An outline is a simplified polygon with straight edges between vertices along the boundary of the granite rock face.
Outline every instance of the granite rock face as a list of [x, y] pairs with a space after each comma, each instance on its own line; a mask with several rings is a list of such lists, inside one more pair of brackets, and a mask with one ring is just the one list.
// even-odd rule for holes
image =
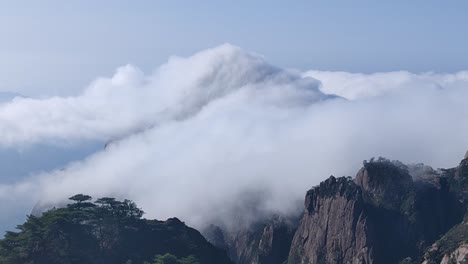
[[468, 159], [463, 160], [458, 167], [427, 176], [421, 177], [417, 180], [413, 180], [404, 164], [383, 159], [364, 163], [364, 167], [358, 172], [354, 181], [349, 177], [334, 178], [333, 176], [307, 192], [305, 200], [305, 212], [293, 239], [288, 259], [289, 264], [342, 263], [398, 263], [406, 259], [422, 262], [425, 249], [430, 246], [453, 226], [461, 222], [466, 211], [466, 184], [468, 176]]
[[372, 263], [373, 257], [369, 232], [368, 217], [365, 211], [365, 207], [360, 188], [349, 178], [344, 177], [340, 178], [330, 177], [330, 178], [311, 190], [307, 192], [305, 204], [306, 211], [292, 242], [288, 263]]
[[449, 264], [453, 263], [460, 264], [464, 264], [468, 263], [468, 243], [463, 243], [457, 248], [452, 252], [449, 253], [445, 255], [440, 263], [443, 264]]
[[374, 206], [389, 209], [398, 209], [406, 194], [410, 191], [413, 186], [413, 181], [407, 170], [403, 165], [395, 164], [388, 161], [383, 160], [364, 164], [363, 168], [360, 169], [356, 176], [355, 181], [363, 190], [363, 195], [367, 202], [374, 205]]
[[296, 218], [290, 219], [275, 216], [263, 221], [254, 224], [248, 228], [238, 230], [233, 232], [223, 231], [220, 227], [212, 226], [203, 232], [205, 237], [216, 246], [227, 250], [230, 257], [235, 263], [244, 264], [281, 264], [287, 259], [292, 239], [296, 230], [298, 221]]

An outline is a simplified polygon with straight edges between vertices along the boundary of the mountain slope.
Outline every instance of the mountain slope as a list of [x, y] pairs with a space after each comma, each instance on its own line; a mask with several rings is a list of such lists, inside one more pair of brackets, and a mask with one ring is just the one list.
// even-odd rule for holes
[[170, 254], [180, 258], [190, 257], [197, 260], [201, 263], [216, 264], [231, 263], [226, 254], [221, 250], [208, 243], [198, 231], [187, 226], [175, 217], [164, 221], [141, 219], [143, 213], [133, 202], [126, 200], [121, 202], [111, 198], [102, 198], [93, 203], [88, 201], [90, 197], [85, 195], [77, 195], [72, 198], [77, 202], [66, 207], [47, 211], [40, 216], [29, 216], [27, 221], [18, 227], [19, 232], [7, 232], [4, 239], [0, 241], [0, 264], [18, 264], [23, 263], [46, 264], [87, 263], [91, 264], [132, 263], [137, 264], [152, 260], [157, 255]]

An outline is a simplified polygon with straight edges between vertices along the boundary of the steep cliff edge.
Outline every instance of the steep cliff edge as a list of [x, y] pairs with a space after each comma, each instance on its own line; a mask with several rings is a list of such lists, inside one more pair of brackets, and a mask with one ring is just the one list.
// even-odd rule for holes
[[252, 225], [247, 228], [234, 231], [227, 231], [215, 226], [211, 226], [203, 232], [204, 236], [213, 244], [218, 247], [227, 250], [229, 256], [235, 263], [242, 264], [281, 264], [287, 260], [292, 239], [298, 225], [298, 217], [287, 218], [276, 216], [272, 216], [269, 218], [258, 222]]
[[368, 227], [368, 217], [366, 213], [365, 207], [360, 188], [349, 178], [342, 177], [340, 178], [331, 177], [319, 185], [307, 192], [305, 204], [306, 211], [302, 219], [292, 242], [288, 263], [360, 263], [371, 263], [373, 255]]
[[288, 262], [292, 264], [322, 263], [398, 263], [403, 260], [421, 261], [425, 249], [438, 239], [452, 227], [461, 222], [466, 211], [468, 167], [468, 159], [464, 159], [458, 167], [413, 179], [408, 172], [408, 167], [398, 162], [392, 162], [383, 158], [365, 162], [363, 168], [358, 172], [354, 181], [349, 177], [334, 178], [333, 176], [307, 192], [305, 200], [305, 212], [292, 241]]

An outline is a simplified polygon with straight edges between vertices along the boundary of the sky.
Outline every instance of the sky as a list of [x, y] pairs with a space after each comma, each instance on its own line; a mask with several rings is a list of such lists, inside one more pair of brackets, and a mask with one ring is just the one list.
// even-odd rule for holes
[[108, 75], [117, 67], [130, 63], [137, 65], [144, 71], [151, 71], [173, 55], [188, 56], [197, 51], [225, 43], [230, 43], [266, 56], [273, 64], [286, 68], [325, 70], [372, 73], [384, 71], [407, 70], [413, 72], [453, 72], [468, 68], [467, 48], [468, 42], [466, 9], [468, 5], [466, 1], [323, 1], [298, 0], [294, 1], [180, 1], [116, 1], [61, 1], [55, 0], [33, 1], [1, 1], [0, 3], [0, 92], [10, 91], [31, 96], [56, 95], [72, 95], [77, 93], [97, 76]]
[[[393, 1], [387, 4], [374, 1], [293, 1], [122, 1], [0, 1], [0, 172], [0, 231], [12, 228], [23, 220], [35, 205], [44, 208], [63, 204], [70, 195], [86, 192], [94, 197], [111, 196], [135, 200], [147, 213], [146, 217], [162, 219], [175, 216], [198, 228], [211, 223], [234, 226], [232, 219], [261, 217], [273, 213], [287, 214], [297, 211], [306, 190], [330, 175], [354, 175], [364, 159], [381, 156], [409, 163], [423, 162], [436, 168], [456, 166], [468, 147], [468, 107], [468, 66], [467, 3], [462, 1]], [[247, 224], [255, 219], [243, 219]]]

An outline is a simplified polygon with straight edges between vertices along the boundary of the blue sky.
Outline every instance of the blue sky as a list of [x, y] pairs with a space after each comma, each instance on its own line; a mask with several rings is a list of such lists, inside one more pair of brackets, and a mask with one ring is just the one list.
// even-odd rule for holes
[[364, 72], [391, 71], [395, 70], [452, 72], [468, 68], [468, 28], [468, 1], [356, 1], [185, 1], [178, 0], [163, 1], [0, 1], [0, 72], [0, 91], [12, 91], [30, 95], [72, 95], [98, 76], [109, 75], [120, 65], [132, 63], [148, 72], [167, 60], [170, 55], [189, 55], [196, 51], [228, 42], [248, 50], [263, 54], [271, 63], [287, 68], [333, 70]]

